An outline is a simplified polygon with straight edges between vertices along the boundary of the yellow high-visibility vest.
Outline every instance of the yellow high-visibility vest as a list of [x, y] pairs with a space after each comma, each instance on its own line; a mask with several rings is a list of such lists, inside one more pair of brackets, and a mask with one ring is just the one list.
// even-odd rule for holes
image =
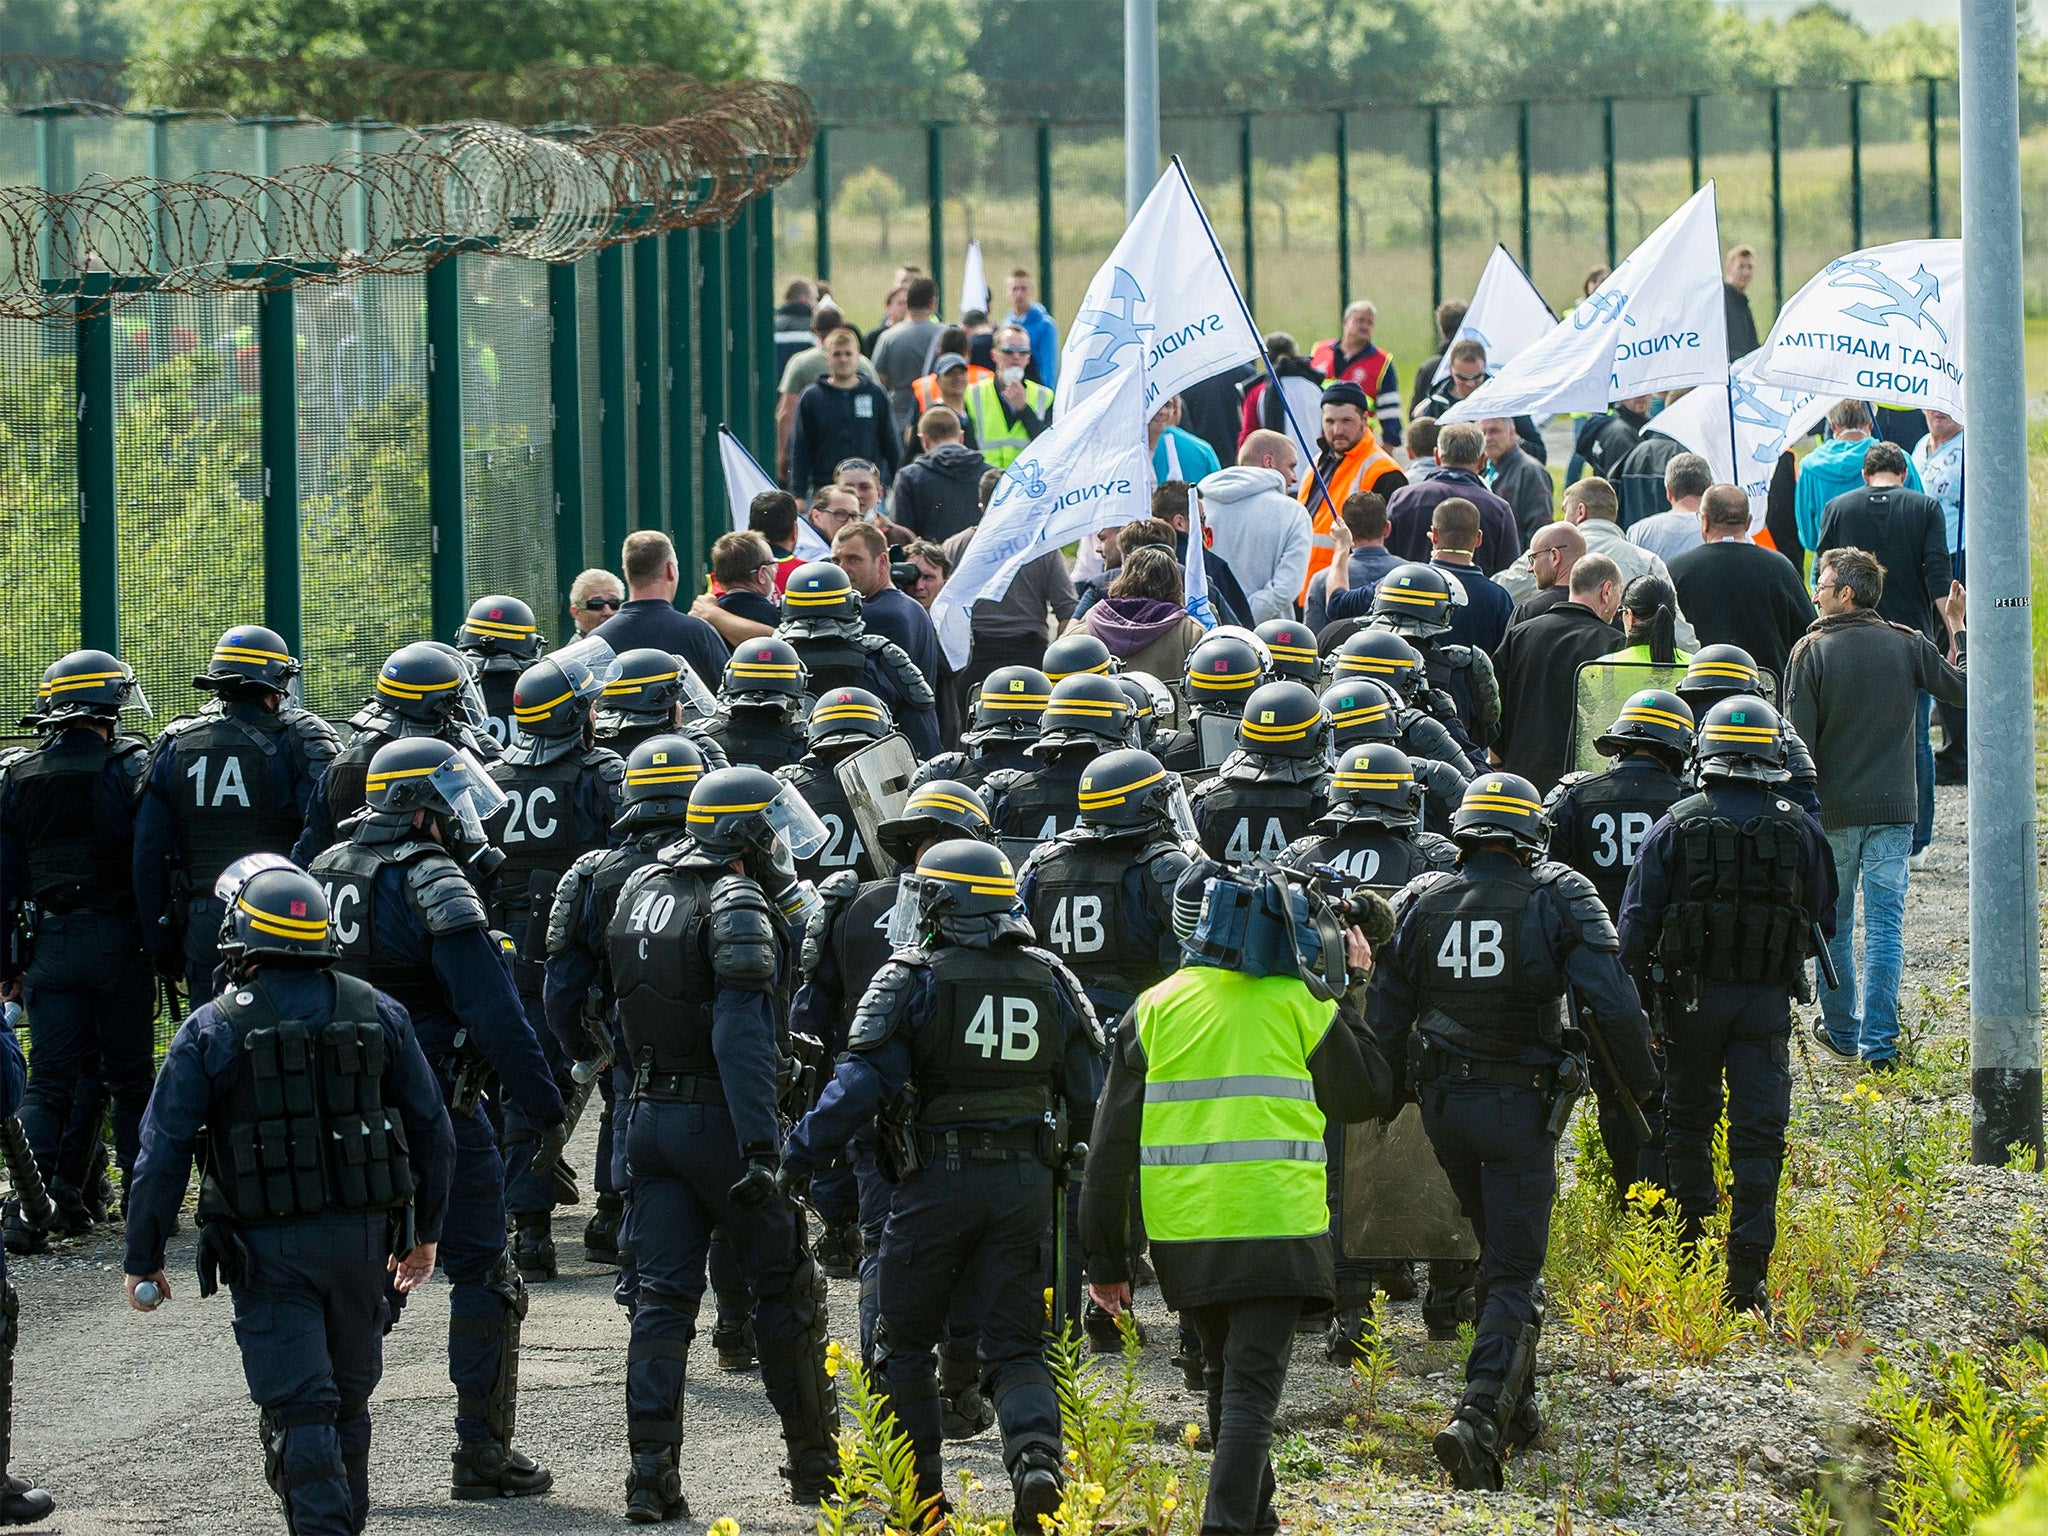
[[[973, 426], [979, 451], [990, 468], [1005, 469], [1020, 455], [1031, 439], [1021, 418], [1013, 423], [1006, 416], [997, 380], [989, 378], [970, 386], [964, 398], [963, 406]], [[1023, 383], [1026, 408], [1044, 420], [1049, 418], [1054, 396], [1052, 389], [1026, 379]]]

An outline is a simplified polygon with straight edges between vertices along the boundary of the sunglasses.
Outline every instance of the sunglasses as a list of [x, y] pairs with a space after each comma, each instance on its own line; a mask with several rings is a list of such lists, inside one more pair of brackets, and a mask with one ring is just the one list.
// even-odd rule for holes
[[1452, 370], [1450, 376], [1457, 381], [1465, 383], [1474, 383], [1484, 380], [1486, 376], [1484, 369], [1474, 373], [1468, 373]]
[[863, 472], [871, 474], [879, 474], [878, 467], [871, 462], [861, 459], [847, 459], [839, 462], [835, 469], [837, 473], [842, 474], [847, 471]]
[[1029, 347], [1004, 346], [995, 350], [1005, 355], [1022, 356], [1029, 355]]
[[582, 606], [587, 610], [616, 609], [622, 606], [623, 599], [616, 597], [593, 597], [586, 598]]

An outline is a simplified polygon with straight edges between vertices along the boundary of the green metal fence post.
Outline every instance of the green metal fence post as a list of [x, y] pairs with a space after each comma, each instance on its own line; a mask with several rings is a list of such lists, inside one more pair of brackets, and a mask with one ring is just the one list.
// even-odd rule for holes
[[700, 362], [698, 378], [705, 534], [727, 522], [727, 501], [718, 434], [726, 419], [726, 389], [730, 331], [725, 298], [726, 241], [722, 233], [708, 224], [697, 229], [698, 279], [696, 314], [696, 346]]
[[742, 211], [725, 233], [726, 345], [729, 375], [726, 405], [726, 423], [747, 449], [759, 456], [754, 437], [753, 397], [756, 387], [756, 359], [752, 343], [752, 313], [751, 304], [752, 272], [748, 223]]
[[[831, 249], [830, 214], [829, 126], [821, 124], [816, 131], [813, 149], [813, 187], [816, 278], [829, 281]], [[675, 250], [671, 244], [671, 258]]]
[[779, 374], [775, 314], [777, 303], [774, 268], [776, 250], [773, 193], [765, 190], [752, 204], [756, 289], [753, 309], [757, 358], [757, 385], [753, 399], [757, 455], [772, 472], [775, 437], [774, 412]]
[[1849, 83], [1849, 132], [1851, 159], [1851, 204], [1852, 248], [1859, 249], [1864, 245], [1864, 199], [1862, 149], [1862, 80]]
[[625, 273], [623, 251], [617, 244], [602, 248], [596, 256], [599, 378], [599, 427], [601, 519], [601, 547], [607, 559], [617, 558], [629, 529], [629, 468], [627, 457], [628, 369], [624, 314]]
[[669, 413], [669, 523], [679, 548], [687, 544], [692, 558], [708, 565], [708, 543], [703, 506], [695, 487], [698, 436], [696, 374], [693, 355], [695, 323], [695, 258], [694, 231], [676, 228], [667, 233], [667, 370]]
[[1533, 267], [1532, 246], [1532, 175], [1530, 133], [1531, 125], [1531, 104], [1526, 100], [1518, 103], [1518, 133], [1517, 152], [1519, 203], [1519, 238], [1521, 262], [1526, 272]]
[[1928, 191], [1928, 238], [1941, 238], [1940, 160], [1939, 155], [1939, 78], [1930, 76], [1925, 78], [1925, 118], [1927, 145]]
[[1050, 313], [1054, 304], [1054, 236], [1052, 131], [1049, 119], [1040, 118], [1036, 127], [1038, 285], [1041, 301]]
[[1688, 140], [1691, 186], [1696, 193], [1703, 183], [1702, 166], [1703, 159], [1702, 96], [1695, 94], [1689, 97], [1688, 112]]
[[1615, 99], [1603, 98], [1603, 151], [1606, 263], [1611, 270], [1618, 262], [1617, 160]]
[[120, 634], [118, 608], [118, 523], [115, 431], [116, 385], [112, 312], [104, 300], [112, 281], [106, 274], [86, 274], [76, 303], [78, 318], [75, 328], [76, 445], [79, 510], [80, 629], [82, 646], [118, 654]]
[[301, 544], [298, 451], [295, 292], [290, 286], [258, 294], [260, 434], [263, 474], [264, 623], [281, 636], [292, 654], [302, 653]]
[[1442, 222], [1441, 106], [1431, 103], [1427, 109], [1427, 151], [1429, 178], [1429, 211], [1432, 308], [1442, 305], [1444, 288]]
[[662, 530], [665, 510], [662, 495], [662, 339], [658, 240], [645, 235], [631, 243], [634, 310], [632, 407], [635, 425], [635, 490], [633, 520], [635, 528]]
[[1770, 147], [1773, 294], [1775, 307], [1781, 307], [1784, 300], [1784, 214], [1782, 142], [1782, 91], [1775, 86], [1770, 91], [1769, 114]]
[[554, 263], [547, 267], [547, 294], [550, 323], [549, 370], [551, 412], [551, 458], [553, 470], [555, 559], [559, 588], [556, 633], [567, 637], [575, 632], [566, 594], [574, 574], [584, 566], [584, 524], [580, 346], [577, 270], [573, 263]]
[[1339, 271], [1340, 315], [1351, 303], [1351, 273], [1350, 208], [1348, 163], [1349, 155], [1348, 114], [1343, 108], [1335, 110], [1335, 154], [1337, 218], [1337, 252]]
[[945, 239], [943, 207], [945, 192], [944, 155], [944, 122], [934, 121], [926, 123], [928, 230], [928, 270], [941, 296], [940, 305], [943, 313]]
[[1256, 314], [1256, 248], [1254, 211], [1253, 114], [1245, 113], [1240, 116], [1240, 186], [1242, 209], [1243, 266], [1242, 285], [1246, 306]]
[[429, 268], [426, 277], [426, 316], [429, 366], [427, 409], [428, 500], [431, 532], [430, 600], [431, 634], [450, 640], [466, 613], [466, 585], [464, 520], [461, 321], [459, 255], [446, 255]]

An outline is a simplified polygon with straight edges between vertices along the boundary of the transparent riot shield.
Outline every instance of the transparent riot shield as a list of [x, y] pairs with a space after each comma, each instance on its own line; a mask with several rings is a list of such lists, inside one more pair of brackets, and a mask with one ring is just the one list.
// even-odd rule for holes
[[880, 834], [881, 823], [900, 814], [907, 800], [911, 780], [919, 765], [914, 750], [903, 736], [893, 733], [852, 752], [835, 766], [835, 774], [852, 810], [862, 841], [879, 864], [888, 862]]
[[1346, 1258], [1473, 1260], [1479, 1256], [1479, 1246], [1424, 1131], [1418, 1106], [1411, 1103], [1388, 1125], [1373, 1121], [1343, 1126], [1343, 1158], [1340, 1170], [1340, 1241]]

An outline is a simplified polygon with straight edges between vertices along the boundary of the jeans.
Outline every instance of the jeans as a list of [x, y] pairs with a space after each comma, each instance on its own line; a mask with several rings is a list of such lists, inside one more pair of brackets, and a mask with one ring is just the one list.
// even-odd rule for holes
[[1934, 700], [1930, 694], [1921, 691], [1918, 696], [1916, 720], [1916, 757], [1917, 815], [1912, 837], [1911, 852], [1916, 855], [1932, 843], [1934, 806], [1934, 757], [1930, 737], [1930, 726]]
[[1275, 1483], [1270, 1464], [1270, 1449], [1302, 1298], [1284, 1297], [1191, 1307], [1184, 1314], [1200, 1336], [1206, 1373], [1208, 1423], [1215, 1449], [1201, 1529], [1205, 1536], [1250, 1536], [1277, 1531], [1279, 1525], [1271, 1503]]
[[[1831, 990], [1821, 978], [1820, 995], [1823, 1022], [1836, 1046], [1856, 1050], [1866, 1062], [1889, 1061], [1895, 1054], [1898, 1029], [1897, 1002], [1903, 964], [1903, 923], [1912, 827], [1888, 824], [1842, 828], [1827, 833], [1839, 877], [1835, 935], [1829, 947], [1842, 987]], [[1860, 995], [1853, 937], [1859, 884], [1863, 892], [1865, 939]]]

